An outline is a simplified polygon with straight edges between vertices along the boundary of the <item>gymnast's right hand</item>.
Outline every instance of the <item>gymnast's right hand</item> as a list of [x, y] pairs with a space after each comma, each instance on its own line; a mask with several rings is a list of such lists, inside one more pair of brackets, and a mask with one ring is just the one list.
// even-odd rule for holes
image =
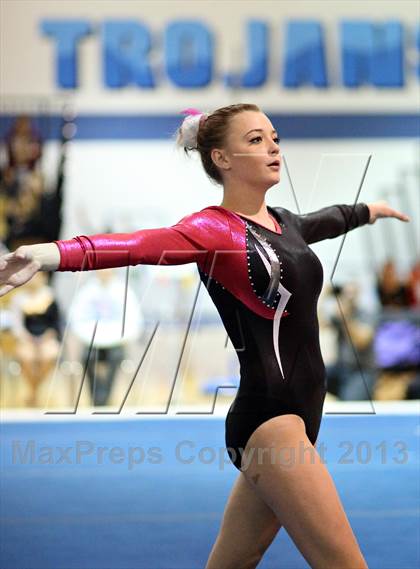
[[22, 285], [29, 281], [41, 268], [41, 264], [39, 260], [35, 259], [30, 247], [24, 245], [19, 247], [13, 252], [0, 256], [0, 298], [13, 289]]

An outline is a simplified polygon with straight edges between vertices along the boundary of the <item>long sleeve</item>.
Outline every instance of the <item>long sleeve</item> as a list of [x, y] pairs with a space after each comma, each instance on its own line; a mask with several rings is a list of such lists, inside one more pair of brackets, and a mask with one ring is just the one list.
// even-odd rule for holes
[[121, 233], [99, 234], [86, 236], [82, 235], [68, 240], [54, 240], [60, 251], [60, 263], [57, 271], [71, 271], [92, 270], [141, 264], [156, 265], [176, 265], [196, 262], [202, 266], [206, 264], [209, 252], [219, 249], [226, 249], [226, 243], [230, 244], [229, 226], [221, 220], [216, 220], [201, 212], [196, 212], [185, 216], [175, 224], [169, 227], [143, 229], [130, 233]]
[[368, 223], [370, 215], [369, 207], [363, 201], [355, 205], [339, 204], [328, 206], [316, 211], [301, 215], [297, 215], [300, 231], [305, 241], [309, 244], [326, 239], [330, 239], [346, 233], [351, 230]]

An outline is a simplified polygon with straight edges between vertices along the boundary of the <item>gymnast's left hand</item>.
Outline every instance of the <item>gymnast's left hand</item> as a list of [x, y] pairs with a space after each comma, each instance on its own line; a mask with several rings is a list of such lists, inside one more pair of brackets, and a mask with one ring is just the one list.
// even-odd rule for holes
[[410, 220], [409, 216], [393, 208], [386, 202], [386, 201], [383, 200], [367, 204], [369, 208], [370, 213], [369, 224], [373, 224], [377, 219], [382, 218], [390, 218], [388, 217], [399, 219], [399, 220], [409, 222]]

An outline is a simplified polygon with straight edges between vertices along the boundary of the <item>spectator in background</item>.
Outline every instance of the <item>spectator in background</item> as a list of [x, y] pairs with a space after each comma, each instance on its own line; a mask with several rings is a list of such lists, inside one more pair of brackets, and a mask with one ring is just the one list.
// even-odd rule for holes
[[32, 124], [30, 117], [24, 115], [17, 117], [6, 137], [6, 146], [8, 158], [8, 165], [20, 172], [29, 170], [33, 170], [40, 159], [42, 154], [42, 144], [41, 137]]
[[91, 397], [94, 406], [108, 404], [116, 373], [119, 366], [125, 354], [124, 345], [128, 342], [138, 338], [142, 329], [143, 320], [139, 303], [135, 295], [129, 286], [126, 288], [125, 282], [116, 276], [114, 269], [104, 269], [95, 272], [76, 294], [71, 306], [70, 320], [69, 327], [83, 345], [82, 359], [87, 371]]
[[[377, 283], [377, 291], [384, 311], [379, 320], [375, 334], [374, 347], [375, 358], [379, 376], [375, 386], [374, 395], [375, 399], [384, 400], [417, 399], [420, 393], [419, 386], [420, 340], [418, 324], [418, 318], [412, 311], [420, 306], [419, 273], [419, 261], [414, 264], [405, 282], [401, 281], [398, 277], [393, 259], [385, 263]], [[387, 308], [396, 309], [390, 312]]]
[[326, 366], [328, 390], [342, 400], [367, 400], [371, 398], [376, 379], [373, 349], [374, 328], [367, 314], [358, 307], [359, 285], [355, 282], [351, 282], [341, 286], [336, 286], [329, 291], [331, 297], [324, 315], [336, 331], [336, 361], [332, 364]]
[[23, 376], [29, 387], [29, 395], [26, 400], [27, 406], [36, 406], [38, 402], [38, 393], [41, 383], [45, 380], [55, 364], [58, 355], [61, 337], [60, 330], [60, 317], [58, 308], [52, 288], [47, 284], [47, 274], [39, 271], [32, 280], [25, 285], [14, 295], [10, 306], [13, 316], [12, 331], [16, 339], [16, 357], [21, 367]]
[[408, 307], [409, 305], [408, 288], [406, 283], [400, 280], [397, 273], [394, 260], [389, 258], [384, 264], [377, 278], [377, 285], [376, 287], [379, 299], [382, 307]]
[[6, 203], [5, 208], [7, 231], [5, 238], [6, 246], [10, 249], [14, 249], [17, 245], [33, 243], [37, 233], [33, 231], [33, 225], [40, 216], [41, 202], [44, 185], [44, 181], [41, 173], [35, 170], [27, 174], [24, 179], [18, 182], [15, 176], [15, 170], [9, 168], [4, 178], [4, 187], [6, 195]]
[[41, 140], [27, 116], [17, 118], [6, 139], [7, 163], [0, 174], [0, 238], [11, 251], [22, 245], [40, 242], [48, 242], [58, 239], [62, 220], [61, 208], [62, 202], [62, 191], [64, 179], [65, 145], [66, 139], [62, 136], [61, 154], [59, 162], [55, 187], [48, 189], [38, 163], [42, 153]]

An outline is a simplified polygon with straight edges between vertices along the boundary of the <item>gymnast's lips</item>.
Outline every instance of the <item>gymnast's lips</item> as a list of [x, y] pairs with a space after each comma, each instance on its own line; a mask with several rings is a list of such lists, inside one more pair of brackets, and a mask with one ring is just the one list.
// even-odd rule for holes
[[272, 167], [274, 166], [278, 168], [280, 167], [280, 160], [276, 160], [272, 162], [267, 165], [267, 166]]

